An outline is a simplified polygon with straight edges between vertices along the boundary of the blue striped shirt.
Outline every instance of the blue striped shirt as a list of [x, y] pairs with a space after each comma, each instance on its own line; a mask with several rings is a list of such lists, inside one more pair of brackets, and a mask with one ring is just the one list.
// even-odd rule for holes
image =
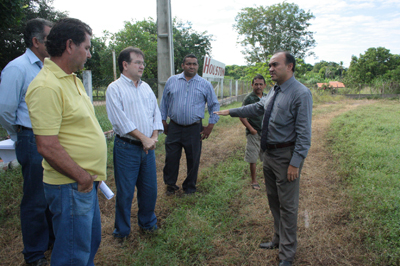
[[39, 58], [28, 48], [24, 54], [10, 62], [8, 64], [3, 70], [1, 75], [0, 92], [0, 123], [14, 141], [17, 141], [16, 129], [16, 125], [21, 125], [28, 128], [32, 127], [27, 106], [25, 100], [25, 95], [28, 87], [31, 82], [37, 75], [40, 71], [43, 65]]
[[212, 85], [210, 82], [201, 77], [197, 74], [187, 82], [183, 72], [180, 74], [169, 77], [164, 89], [161, 105], [162, 120], [167, 120], [168, 117], [175, 122], [181, 125], [190, 125], [204, 118], [205, 106], [207, 102], [208, 111], [210, 115], [209, 124], [216, 124], [220, 117], [212, 112], [218, 111], [220, 106]]
[[[274, 144], [290, 142], [295, 142], [295, 149], [290, 164], [295, 167], [299, 167], [303, 159], [305, 159], [311, 144], [311, 134], [312, 106], [313, 104], [311, 91], [292, 76], [289, 80], [280, 85], [281, 90], [276, 97], [268, 126], [267, 144]], [[231, 109], [228, 111], [232, 117], [253, 117], [263, 115], [267, 107], [275, 92], [271, 89], [267, 96], [262, 98], [259, 102], [239, 108]]]
[[137, 88], [133, 81], [122, 74], [121, 74], [120, 78], [110, 84], [107, 89], [106, 94], [106, 107], [109, 119], [113, 127], [114, 132], [119, 135], [127, 138], [136, 139], [127, 134], [136, 129], [147, 137], [152, 137], [153, 131], [157, 130], [161, 133], [163, 129], [163, 125], [161, 120], [161, 116], [156, 97], [148, 84], [140, 80]]

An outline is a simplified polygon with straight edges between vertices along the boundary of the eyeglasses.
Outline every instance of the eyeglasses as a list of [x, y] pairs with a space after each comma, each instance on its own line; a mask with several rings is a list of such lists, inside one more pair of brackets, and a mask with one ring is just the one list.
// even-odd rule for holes
[[146, 67], [146, 63], [141, 61], [136, 61], [133, 63], [139, 66], [144, 65], [142, 66]]

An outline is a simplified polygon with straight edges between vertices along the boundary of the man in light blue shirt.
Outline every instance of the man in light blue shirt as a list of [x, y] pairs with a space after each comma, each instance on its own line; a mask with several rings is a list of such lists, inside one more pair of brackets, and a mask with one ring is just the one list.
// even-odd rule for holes
[[44, 253], [54, 241], [54, 235], [52, 230], [51, 215], [45, 199], [43, 185], [43, 179], [42, 156], [38, 153], [29, 115], [27, 106], [25, 100], [25, 95], [29, 85], [39, 72], [43, 65], [44, 58], [49, 56], [44, 45], [53, 23], [46, 20], [37, 18], [27, 22], [24, 34], [24, 38], [27, 49], [24, 54], [10, 62], [3, 70], [1, 74], [0, 93], [0, 124], [6, 129], [12, 140], [16, 141], [16, 153], [18, 161], [22, 167], [22, 173], [24, 178], [23, 191], [23, 196], [20, 208], [21, 212], [20, 216], [24, 247], [23, 251], [25, 260], [28, 265], [47, 265]]
[[[183, 147], [185, 150], [187, 161], [187, 177], [181, 186], [186, 194], [191, 194], [196, 192], [196, 187], [202, 144], [202, 140], [207, 139], [211, 133], [214, 125], [220, 118], [212, 112], [218, 111], [220, 106], [211, 83], [198, 75], [198, 61], [195, 55], [191, 54], [184, 57], [182, 65], [183, 73], [170, 77], [167, 82], [164, 89], [161, 105], [161, 111], [164, 128], [164, 132], [167, 136], [165, 142], [166, 155], [164, 171], [164, 181], [167, 186], [167, 195], [173, 195], [179, 188], [176, 184], [178, 176], [180, 159]], [[204, 117], [206, 102], [210, 116], [207, 127], [202, 127], [202, 120]], [[167, 117], [171, 119], [167, 125]]]
[[106, 92], [106, 106], [109, 119], [116, 134], [114, 145], [114, 173], [117, 189], [116, 204], [115, 227], [113, 234], [118, 241], [122, 241], [130, 234], [131, 228], [130, 222], [131, 214], [131, 207], [135, 189], [137, 187], [138, 219], [139, 227], [145, 231], [152, 231], [157, 229], [157, 219], [154, 211], [157, 197], [157, 180], [155, 158], [155, 148], [159, 134], [163, 129], [160, 112], [155, 95], [148, 84], [141, 79], [145, 67], [144, 54], [139, 48], [127, 47], [118, 55], [118, 64], [121, 74], [120, 78], [109, 85]]

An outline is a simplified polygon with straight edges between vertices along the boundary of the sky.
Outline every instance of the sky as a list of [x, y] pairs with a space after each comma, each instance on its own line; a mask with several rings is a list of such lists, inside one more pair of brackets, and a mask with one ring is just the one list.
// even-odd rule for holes
[[[295, 3], [303, 10], [312, 12], [315, 18], [310, 21], [312, 25], [308, 28], [313, 32], [317, 44], [313, 51], [316, 55], [305, 59], [306, 63], [314, 64], [320, 60], [338, 62], [343, 61], [345, 67], [349, 67], [352, 55], [359, 56], [371, 47], [385, 47], [393, 54], [400, 54], [400, 0], [321, 0], [317, 1], [303, 0], [289, 0], [288, 3]], [[186, 1], [182, 0], [171, 0], [171, 12], [173, 16], [184, 22], [188, 21], [192, 23], [193, 29], [200, 33], [205, 31], [213, 36], [211, 57], [227, 65], [246, 65], [241, 46], [237, 42], [238, 35], [233, 27], [236, 15], [245, 7], [270, 6], [284, 1], [266, 0], [232, 0], [228, 1], [216, 0]], [[88, 24], [93, 30], [95, 36], [100, 37], [105, 30], [115, 33], [123, 29], [125, 21], [139, 21], [151, 17], [156, 21], [157, 7], [157, 0], [134, 1], [120, 0], [109, 1], [81, 0], [53, 0], [53, 6], [60, 11], [67, 11], [70, 17], [77, 18]]]

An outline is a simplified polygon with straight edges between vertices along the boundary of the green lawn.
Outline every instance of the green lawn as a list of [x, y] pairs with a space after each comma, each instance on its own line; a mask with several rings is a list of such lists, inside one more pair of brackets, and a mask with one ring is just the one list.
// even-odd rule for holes
[[400, 105], [398, 101], [381, 101], [376, 104], [360, 107], [353, 111], [344, 114], [336, 118], [331, 126], [331, 131], [329, 136], [332, 140], [331, 148], [338, 165], [339, 170], [345, 181], [352, 199], [352, 215], [355, 223], [353, 227], [358, 228], [361, 239], [366, 244], [368, 249], [377, 256], [375, 263], [379, 265], [400, 265], [400, 124], [399, 120], [400, 114]]

